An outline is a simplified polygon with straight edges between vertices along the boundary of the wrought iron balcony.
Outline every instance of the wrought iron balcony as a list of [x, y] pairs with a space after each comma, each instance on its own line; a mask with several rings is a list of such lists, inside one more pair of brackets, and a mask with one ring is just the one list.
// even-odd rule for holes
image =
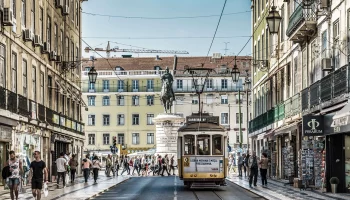
[[19, 114], [25, 116], [25, 117], [29, 117], [30, 116], [29, 103], [28, 99], [24, 96], [20, 95], [18, 95], [18, 110]]
[[332, 96], [332, 92], [333, 78], [333, 73], [330, 73], [322, 79], [321, 78], [320, 87], [320, 96], [321, 102], [323, 102], [331, 100]]
[[290, 17], [288, 27], [286, 31], [286, 35], [290, 38], [290, 40], [298, 43], [302, 42], [308, 38], [304, 36], [313, 35], [314, 35], [316, 31], [317, 27], [316, 28], [317, 22], [317, 9], [316, 4], [313, 4], [309, 6], [305, 6], [301, 3], [294, 11]]
[[333, 92], [333, 98], [341, 95], [348, 92], [349, 90], [349, 77], [350, 69], [348, 66], [344, 66], [338, 69], [339, 70], [334, 71]]
[[45, 121], [46, 120], [46, 116], [45, 118], [46, 115], [45, 112], [46, 114], [45, 110], [45, 106], [41, 104], [38, 104], [38, 119], [41, 121]]
[[285, 107], [284, 103], [282, 103], [278, 105], [278, 120], [280, 120], [284, 119], [285, 115]]
[[302, 111], [310, 109], [309, 108], [309, 88], [305, 88], [307, 89], [302, 90], [301, 94], [302, 96], [302, 103], [301, 101], [302, 107]]
[[7, 105], [8, 103], [7, 107], [10, 112], [14, 113], [18, 113], [18, 103], [17, 94], [13, 92], [8, 90], [7, 93]]
[[53, 125], [54, 124], [53, 115], [54, 111], [52, 109], [48, 108], [46, 108], [46, 119], [49, 124]]
[[295, 94], [292, 98], [292, 116], [294, 116], [300, 113], [301, 113], [301, 104], [300, 93]]
[[267, 112], [267, 125], [268, 125], [272, 124], [275, 120], [274, 115], [274, 109], [276, 108], [273, 108], [268, 111]]
[[289, 98], [284, 102], [285, 108], [285, 116], [286, 118], [291, 117], [292, 113], [291, 110], [292, 112], [291, 108], [292, 104], [291, 98]]
[[7, 92], [5, 88], [1, 87], [0, 88], [0, 109], [4, 109], [5, 111], [6, 107], [6, 104]]
[[320, 81], [318, 81], [314, 83], [310, 86], [310, 91], [309, 89], [310, 95], [310, 108], [312, 108], [318, 105], [319, 105], [320, 99]]

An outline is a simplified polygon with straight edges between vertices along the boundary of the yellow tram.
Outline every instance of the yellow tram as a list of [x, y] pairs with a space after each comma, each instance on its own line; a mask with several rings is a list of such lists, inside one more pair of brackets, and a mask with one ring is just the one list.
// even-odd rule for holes
[[190, 188], [208, 188], [222, 186], [226, 185], [225, 180], [227, 175], [228, 159], [227, 134], [224, 127], [219, 125], [219, 117], [211, 116], [208, 114], [195, 114], [186, 118], [186, 124], [178, 129], [178, 139], [177, 143], [178, 147], [178, 155], [179, 178], [184, 181], [185, 185]]

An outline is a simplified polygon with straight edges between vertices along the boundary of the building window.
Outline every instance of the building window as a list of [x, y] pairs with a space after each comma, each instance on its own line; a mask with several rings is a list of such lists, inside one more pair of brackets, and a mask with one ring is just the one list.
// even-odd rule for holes
[[135, 145], [139, 144], [140, 142], [139, 133], [132, 133], [132, 144]]
[[139, 96], [134, 95], [133, 97], [132, 95], [132, 105], [134, 106], [138, 106], [139, 104]]
[[192, 104], [198, 104], [199, 103], [198, 96], [193, 96], [192, 99]]
[[58, 50], [58, 26], [55, 22], [54, 27], [54, 42], [53, 47], [55, 48], [53, 48], [57, 54]]
[[49, 15], [47, 18], [47, 35], [46, 35], [47, 37], [47, 41], [50, 45], [51, 43], [51, 19]]
[[32, 0], [31, 13], [31, 30], [34, 35], [35, 33], [35, 4], [36, 0]]
[[110, 143], [110, 134], [109, 133], [105, 133], [104, 135], [103, 133], [103, 145], [109, 145]]
[[154, 114], [147, 114], [147, 125], [153, 125], [154, 123], [153, 122]]
[[95, 145], [95, 134], [88, 134], [88, 144], [91, 145]]
[[183, 80], [177, 80], [176, 84], [177, 82], [177, 88], [178, 90], [182, 90], [183, 88]]
[[221, 104], [228, 104], [228, 96], [226, 95], [221, 95]]
[[[279, 41], [283, 42], [284, 40], [285, 34], [284, 27], [284, 23], [285, 19], [284, 21], [285, 17], [284, 19], [285, 13], [285, 9], [283, 5], [281, 8], [281, 17], [282, 17], [280, 25], [281, 35], [280, 33], [281, 40]], [[267, 34], [266, 35], [267, 37]]]
[[132, 117], [132, 125], [139, 125], [139, 114], [133, 114]]
[[236, 132], [236, 143], [240, 143], [240, 133], [238, 132]]
[[103, 115], [103, 125], [105, 126], [109, 126], [110, 124], [110, 115]]
[[151, 80], [147, 80], [147, 90], [150, 91], [152, 90], [153, 92], [154, 86], [154, 80], [150, 79]]
[[137, 80], [132, 80], [132, 87], [133, 91], [138, 91], [139, 87], [139, 81]]
[[125, 118], [124, 114], [118, 114], [117, 117], [117, 124], [120, 125], [124, 125], [125, 123]]
[[[103, 89], [104, 91], [108, 90], [109, 90], [109, 80], [103, 80]], [[109, 91], [107, 91], [107, 92], [108, 92]]]
[[154, 144], [154, 133], [147, 133], [147, 144]]
[[324, 31], [322, 34], [322, 58], [326, 58], [327, 54], [327, 42], [328, 44], [327, 37], [327, 31]]
[[229, 124], [228, 119], [228, 113], [221, 113], [221, 124]]
[[222, 79], [221, 82], [221, 88], [223, 89], [227, 89], [228, 87], [228, 80], [226, 79]]
[[75, 20], [77, 28], [79, 25], [79, 6], [78, 2], [76, 2], [75, 11], [75, 16], [76, 14]]
[[26, 28], [26, 16], [27, 18], [26, 13], [26, 0], [22, 0], [22, 16], [21, 14], [22, 22], [22, 27]]
[[[42, 72], [40, 72], [40, 92], [41, 98], [41, 102], [44, 106], [44, 101], [45, 97], [44, 96], [44, 73]], [[64, 112], [64, 108], [63, 106], [63, 110]]]
[[95, 90], [95, 83], [93, 83], [89, 82], [89, 90]]
[[17, 93], [17, 54], [14, 52], [12, 52], [11, 68], [12, 72], [11, 74], [12, 76], [12, 84], [11, 88], [12, 92]]
[[124, 106], [125, 102], [124, 101], [124, 96], [117, 96], [117, 105], [120, 106]]
[[240, 119], [239, 117], [239, 113], [236, 113], [236, 124], [239, 124], [239, 121], [242, 125], [243, 123], [243, 113], [240, 114]]
[[[48, 95], [48, 103], [50, 108], [54, 107], [53, 106], [52, 103], [53, 105], [52, 94], [52, 76], [48, 76], [47, 83], [48, 89], [47, 87]], [[68, 110], [67, 108], [68, 112], [70, 111], [69, 107]]]
[[124, 87], [124, 81], [122, 80], [118, 80], [118, 84], [117, 88], [118, 86], [118, 91], [123, 91]]
[[208, 79], [206, 84], [207, 84], [206, 88], [208, 89], [212, 89], [213, 87], [213, 79]]
[[147, 105], [150, 105], [148, 106], [153, 105], [154, 105], [154, 96], [152, 95], [148, 96], [147, 97]]
[[110, 104], [110, 100], [109, 96], [104, 96], [103, 99], [103, 106], [109, 106]]
[[5, 81], [6, 77], [5, 70], [5, 46], [1, 44], [0, 47], [0, 85], [1, 87], [5, 87]]
[[95, 106], [95, 98], [97, 97], [93, 96], [88, 96], [88, 105], [91, 106]]
[[23, 81], [23, 96], [27, 97], [27, 84], [28, 86], [27, 81], [27, 62], [24, 58], [22, 64]]
[[95, 115], [88, 115], [88, 125], [91, 126], [95, 126]]
[[124, 140], [125, 142], [124, 138], [124, 134], [122, 133], [118, 133], [118, 144], [123, 145], [124, 145]]
[[[36, 102], [36, 68], [34, 65], [32, 68], [32, 82], [33, 80], [32, 89], [32, 97], [35, 102]], [[58, 98], [57, 97], [56, 102], [58, 102]], [[59, 92], [58, 90], [57, 92]]]

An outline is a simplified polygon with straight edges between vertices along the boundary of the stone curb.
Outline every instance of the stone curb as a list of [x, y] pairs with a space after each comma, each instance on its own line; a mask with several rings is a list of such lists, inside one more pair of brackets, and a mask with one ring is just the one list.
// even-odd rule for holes
[[111, 186], [107, 188], [102, 191], [101, 191], [94, 195], [85, 199], [85, 200], [89, 200], [99, 195], [100, 194], [101, 194], [109, 190], [114, 187], [115, 187], [120, 184], [130, 179], [129, 177], [125, 179], [118, 183], [116, 183], [116, 184]]
[[259, 195], [256, 191], [248, 189], [248, 188], [242, 186], [231, 180], [227, 178], [225, 179], [236, 185], [246, 190], [247, 191], [248, 191], [255, 194], [256, 195], [264, 199], [268, 200], [268, 199], [260, 194]]

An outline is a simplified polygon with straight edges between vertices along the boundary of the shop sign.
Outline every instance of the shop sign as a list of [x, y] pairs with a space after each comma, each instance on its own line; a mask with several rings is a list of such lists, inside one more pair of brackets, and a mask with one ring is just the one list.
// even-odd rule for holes
[[173, 143], [177, 143], [177, 138], [175, 137], [161, 137], [159, 138], [161, 143], [166, 144]]
[[72, 127], [72, 121], [69, 119], [67, 119], [66, 122], [66, 127], [71, 129]]
[[53, 114], [53, 122], [58, 125], [59, 125], [59, 115], [55, 114]]
[[0, 140], [7, 141], [11, 141], [12, 139], [12, 128], [8, 127], [0, 126]]
[[77, 124], [74, 120], [72, 123], [72, 128], [75, 130], [77, 130]]
[[303, 135], [306, 136], [320, 136], [324, 135], [324, 118], [321, 114], [320, 116], [306, 115], [307, 116], [303, 116]]
[[66, 119], [62, 116], [60, 116], [60, 121], [61, 121], [60, 125], [62, 126], [66, 126]]
[[349, 116], [343, 116], [345, 117], [341, 117], [333, 120], [333, 126], [335, 127], [340, 126], [344, 126], [348, 124], [349, 120]]

